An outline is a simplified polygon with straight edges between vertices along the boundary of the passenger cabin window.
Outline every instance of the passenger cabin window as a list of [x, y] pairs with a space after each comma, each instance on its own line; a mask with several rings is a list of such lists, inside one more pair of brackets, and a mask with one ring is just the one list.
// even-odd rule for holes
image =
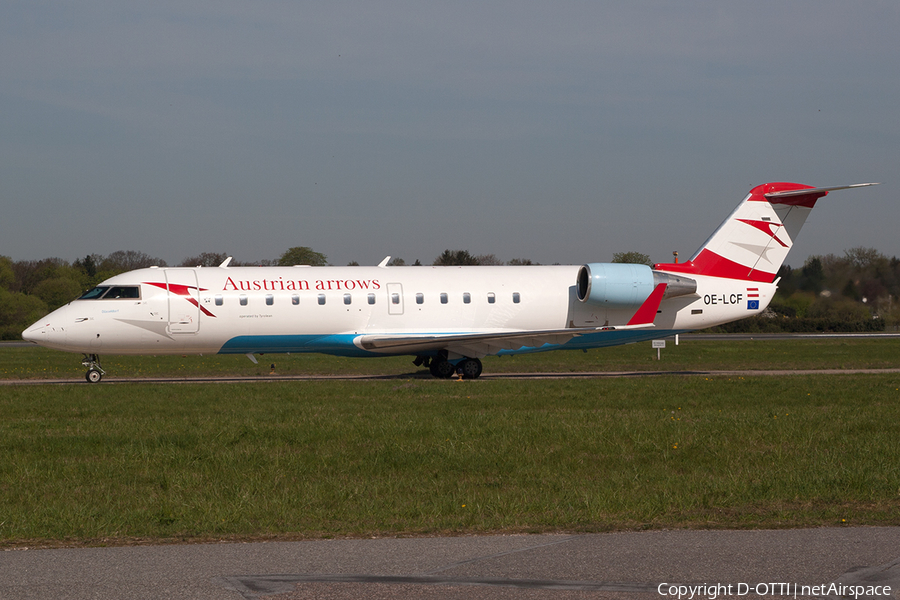
[[292, 295], [291, 299], [292, 305], [299, 305], [300, 300], [299, 295], [295, 295]]
[[375, 304], [376, 297], [374, 293], [368, 293], [367, 298], [368, 304], [373, 305]]
[[218, 306], [222, 306], [224, 301], [222, 295], [216, 295], [215, 298], [215, 305]]
[[391, 296], [391, 300], [392, 304], [399, 305], [400, 303], [400, 297], [399, 293], [392, 293]]
[[440, 294], [440, 300], [441, 304], [447, 304], [448, 302], [448, 294], [444, 292]]
[[416, 303], [420, 305], [424, 303], [424, 297], [423, 293], [416, 293]]
[[467, 304], [471, 303], [471, 297], [470, 293], [466, 292], [464, 293], [463, 294], [463, 301], [466, 305]]
[[494, 304], [496, 299], [495, 296], [496, 295], [492, 292], [490, 292], [487, 297], [489, 305], [490, 304]]
[[520, 303], [520, 293], [518, 292], [514, 292], [512, 298], [513, 298], [513, 302], [516, 304]]
[[321, 305], [325, 305], [326, 301], [326, 298], [324, 294], [318, 294], [317, 299], [318, 304]]
[[241, 294], [239, 297], [239, 301], [241, 306], [247, 306], [248, 302], [248, 298], [246, 294]]
[[352, 302], [352, 298], [351, 294], [347, 293], [343, 295], [343, 301], [345, 305], [350, 305]]
[[274, 304], [274, 295], [270, 294], [267, 294], [265, 299], [266, 305], [271, 306]]

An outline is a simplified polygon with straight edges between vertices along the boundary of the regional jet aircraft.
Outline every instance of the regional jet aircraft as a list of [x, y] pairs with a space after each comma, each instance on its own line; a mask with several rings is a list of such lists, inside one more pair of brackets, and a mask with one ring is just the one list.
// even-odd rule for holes
[[777, 289], [776, 275], [815, 202], [832, 191], [874, 185], [869, 183], [819, 188], [793, 183], [767, 183], [754, 188], [695, 254], [686, 262], [653, 265], [600, 263], [566, 266], [391, 267], [387, 258], [375, 267], [229, 267], [230, 259], [214, 268], [145, 268], [112, 277], [70, 303], [49, 314], [23, 332], [24, 339], [46, 347], [84, 354], [87, 382], [98, 382], [103, 376], [99, 354], [245, 354], [255, 362], [255, 354], [315, 352], [356, 357], [411, 355], [416, 365], [426, 365], [436, 378], [449, 378], [457, 373], [472, 380], [481, 374], [483, 356], [567, 349], [587, 349], [644, 341], [726, 323], [763, 312]]

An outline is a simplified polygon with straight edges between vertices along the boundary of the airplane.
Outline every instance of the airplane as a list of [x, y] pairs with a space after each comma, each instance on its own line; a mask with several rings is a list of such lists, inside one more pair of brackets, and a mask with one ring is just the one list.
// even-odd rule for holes
[[870, 183], [818, 188], [797, 183], [774, 182], [756, 186], [687, 262], [644, 264], [594, 263], [564, 266], [388, 266], [389, 256], [375, 267], [230, 267], [230, 257], [217, 267], [175, 268], [149, 267], [114, 276], [25, 329], [21, 337], [40, 346], [83, 354], [87, 382], [96, 383], [104, 376], [99, 354], [245, 354], [256, 363], [256, 354], [313, 352], [352, 357], [411, 355], [416, 366], [427, 366], [434, 377], [476, 379], [481, 373], [484, 356], [605, 347], [662, 338], [761, 314], [777, 292], [777, 273], [816, 201], [832, 191], [878, 185]]

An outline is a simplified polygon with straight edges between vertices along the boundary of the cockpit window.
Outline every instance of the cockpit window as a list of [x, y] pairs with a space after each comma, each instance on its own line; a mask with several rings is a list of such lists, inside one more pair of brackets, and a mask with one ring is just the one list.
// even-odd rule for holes
[[82, 295], [78, 300], [114, 299], [140, 299], [140, 286], [98, 286]]
[[103, 297], [103, 299], [140, 299], [140, 290], [139, 286], [113, 286]]
[[99, 299], [110, 288], [107, 286], [99, 286], [90, 290], [77, 299], [81, 300]]

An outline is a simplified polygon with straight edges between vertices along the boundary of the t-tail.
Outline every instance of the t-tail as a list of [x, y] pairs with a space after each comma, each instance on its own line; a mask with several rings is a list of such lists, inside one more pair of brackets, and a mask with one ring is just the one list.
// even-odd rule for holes
[[796, 183], [774, 182], [756, 186], [692, 257], [684, 263], [662, 263], [654, 265], [655, 270], [768, 283], [772, 283], [816, 201], [831, 191], [878, 185], [870, 183], [818, 188]]

